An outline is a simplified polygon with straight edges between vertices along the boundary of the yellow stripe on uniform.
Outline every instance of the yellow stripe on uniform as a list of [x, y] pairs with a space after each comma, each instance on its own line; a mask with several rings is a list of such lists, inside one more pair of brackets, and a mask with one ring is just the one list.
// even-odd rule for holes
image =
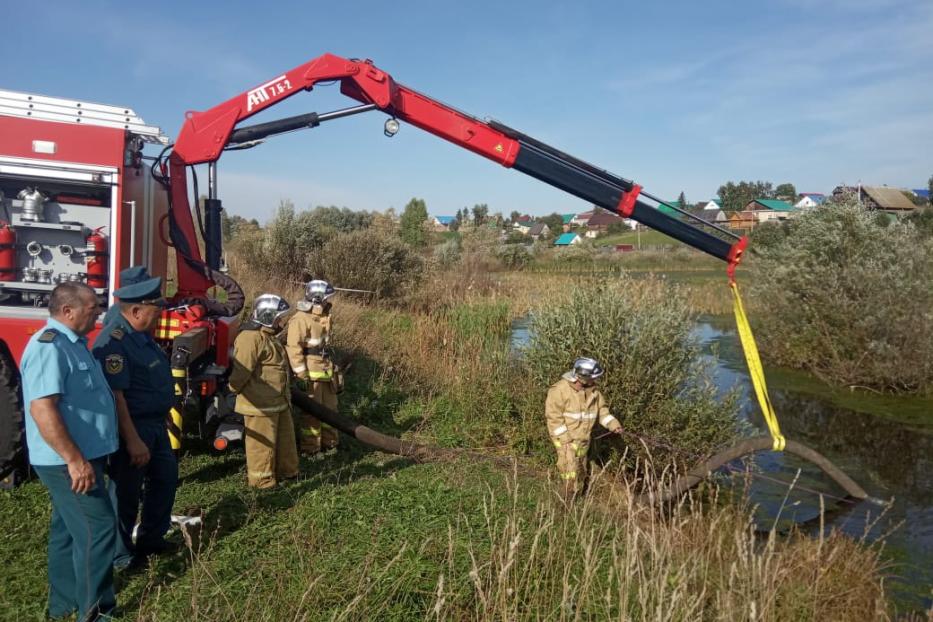
[[736, 321], [742, 347], [745, 355], [754, 389], [765, 420], [773, 440], [773, 450], [782, 451], [785, 446], [785, 438], [781, 432], [775, 411], [768, 394], [763, 367], [761, 363], [758, 349], [742, 302], [739, 293], [737, 285], [734, 281], [730, 281], [730, 287], [732, 291]]

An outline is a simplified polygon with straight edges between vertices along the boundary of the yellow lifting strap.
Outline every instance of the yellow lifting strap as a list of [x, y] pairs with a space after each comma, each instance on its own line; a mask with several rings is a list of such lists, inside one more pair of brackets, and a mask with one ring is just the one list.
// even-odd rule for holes
[[735, 281], [730, 279], [730, 286], [733, 296], [733, 305], [739, 336], [749, 370], [752, 383], [761, 409], [773, 440], [773, 450], [782, 451], [785, 447], [785, 439], [780, 430], [778, 421], [768, 394], [763, 368], [756, 343]]

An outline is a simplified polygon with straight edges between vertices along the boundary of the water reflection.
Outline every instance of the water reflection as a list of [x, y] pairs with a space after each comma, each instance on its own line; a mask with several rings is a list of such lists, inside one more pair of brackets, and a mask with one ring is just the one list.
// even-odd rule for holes
[[[892, 585], [897, 600], [909, 607], [927, 607], [931, 606], [930, 587], [933, 582], [933, 434], [898, 421], [839, 406], [826, 398], [832, 391], [822, 386], [815, 396], [811, 390], [817, 383], [810, 378], [796, 386], [775, 370], [765, 370], [768, 377], [783, 378], [778, 388], [768, 387], [784, 434], [824, 454], [858, 483], [873, 497], [893, 500], [891, 507], [878, 519], [882, 509], [870, 503], [847, 503], [824, 497], [827, 509], [833, 510], [825, 528], [837, 528], [854, 537], [868, 536], [869, 541], [886, 535], [886, 550], [895, 563], [894, 572], [899, 578]], [[756, 517], [761, 527], [813, 520], [819, 516], [819, 497], [808, 489], [841, 496], [842, 491], [813, 464], [791, 455], [769, 451], [756, 457], [754, 468], [765, 477], [753, 477], [749, 490], [750, 501], [758, 506]], [[695, 335], [704, 344], [708, 357], [716, 351], [716, 382], [722, 393], [737, 386], [743, 394], [741, 416], [765, 434], [767, 427], [751, 394], [751, 385], [737, 336], [719, 320], [698, 322]], [[797, 489], [789, 493], [786, 484], [769, 481], [766, 476], [790, 483], [797, 476]], [[905, 408], [916, 407], [917, 400], [901, 398]]]

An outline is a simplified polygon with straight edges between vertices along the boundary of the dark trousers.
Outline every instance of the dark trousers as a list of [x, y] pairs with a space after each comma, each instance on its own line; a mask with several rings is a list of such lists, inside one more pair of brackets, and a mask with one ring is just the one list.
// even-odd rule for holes
[[[171, 448], [165, 419], [148, 418], [133, 421], [136, 431], [150, 452], [150, 461], [143, 467], [134, 467], [122, 441], [117, 452], [111, 456], [112, 493], [118, 520], [119, 539], [114, 560], [118, 566], [128, 563], [134, 554], [147, 554], [160, 551], [164, 546], [164, 536], [170, 527], [171, 513], [175, 498], [178, 478], [177, 460]], [[134, 545], [133, 533], [142, 503], [141, 518]]]
[[35, 471], [49, 491], [52, 504], [52, 513], [48, 544], [49, 616], [54, 617], [65, 616], [77, 610], [79, 620], [96, 620], [98, 615], [111, 612], [115, 606], [112, 566], [116, 539], [116, 519], [104, 478], [106, 458], [90, 460], [95, 472], [96, 484], [94, 489], [85, 494], [74, 493], [71, 489], [71, 480], [66, 466], [34, 466]]

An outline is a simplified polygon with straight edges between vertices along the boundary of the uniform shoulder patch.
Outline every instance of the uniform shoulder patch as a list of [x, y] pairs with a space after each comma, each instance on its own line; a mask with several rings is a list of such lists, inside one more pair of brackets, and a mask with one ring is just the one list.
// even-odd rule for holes
[[50, 328], [45, 330], [37, 340], [44, 343], [49, 343], [53, 341], [58, 334], [58, 331]]
[[126, 333], [125, 333], [124, 329], [120, 327], [115, 327], [110, 333], [111, 337], [117, 340], [122, 340]]
[[125, 360], [123, 355], [114, 353], [106, 356], [104, 360], [104, 368], [107, 373], [111, 375], [115, 375], [120, 373], [124, 370]]

